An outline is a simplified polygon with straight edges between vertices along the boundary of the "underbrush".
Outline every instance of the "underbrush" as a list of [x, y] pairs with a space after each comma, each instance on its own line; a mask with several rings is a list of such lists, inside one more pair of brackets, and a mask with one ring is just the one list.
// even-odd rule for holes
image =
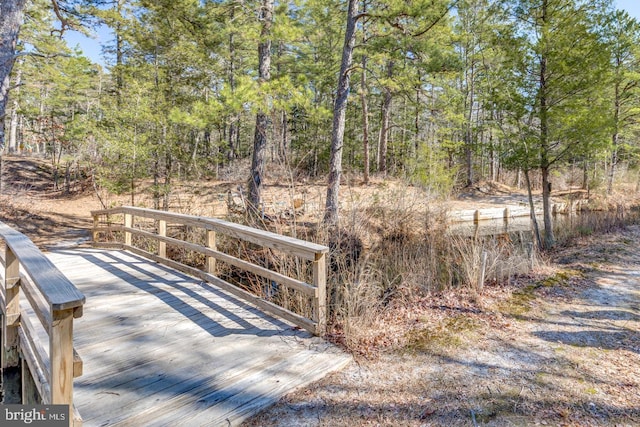
[[[539, 253], [532, 243], [531, 233], [518, 233], [483, 236], [451, 235], [447, 229], [446, 212], [399, 198], [395, 207], [384, 209], [374, 203], [367, 206], [358, 205], [343, 216], [349, 220], [343, 222], [338, 230], [334, 230], [329, 239], [321, 233], [316, 234], [316, 241], [329, 244], [331, 248], [332, 269], [329, 275], [331, 326], [334, 337], [352, 351], [367, 352], [366, 346], [394, 348], [425, 347], [425, 341], [438, 341], [438, 326], [427, 321], [407, 321], [407, 317], [419, 318], [426, 301], [437, 302], [442, 295], [453, 295], [482, 312], [485, 301], [492, 300], [494, 289], [510, 284], [517, 295], [519, 287], [533, 270], [546, 270], [546, 255]], [[638, 221], [638, 212], [618, 209], [599, 213], [583, 213], [560, 223], [557, 234], [559, 244], [568, 245], [589, 230], [589, 234], [607, 233]], [[557, 273], [552, 274], [544, 286], [558, 278]]]
[[[354, 197], [341, 211], [341, 223], [337, 226], [328, 228], [322, 225], [321, 217], [312, 215], [281, 217], [257, 216], [237, 211], [228, 214], [228, 220], [329, 246], [327, 294], [328, 300], [328, 337], [354, 352], [367, 353], [373, 348], [424, 349], [443, 340], [456, 343], [447, 319], [419, 320], [425, 304], [436, 301], [444, 294], [481, 310], [493, 290], [505, 284], [514, 283], [537, 267], [544, 264], [543, 258], [532, 245], [531, 233], [505, 233], [489, 236], [454, 234], [448, 229], [447, 212], [433, 205], [400, 193], [387, 196], [386, 203], [375, 197], [364, 200]], [[219, 235], [217, 242], [220, 251], [310, 284], [313, 273], [311, 264], [278, 251]], [[313, 310], [311, 298], [259, 276], [219, 262], [216, 272], [218, 276], [263, 298], [304, 316], [310, 316]], [[617, 209], [606, 214], [585, 212], [564, 219], [556, 234], [559, 245], [569, 245], [575, 238], [610, 231], [637, 220], [637, 211]], [[169, 249], [171, 258], [195, 267], [204, 268], [207, 260], [204, 256], [182, 249]], [[168, 236], [204, 245], [206, 237], [201, 230], [182, 227], [168, 230]], [[533, 295], [528, 288], [520, 292], [516, 289], [513, 294], [514, 310], [525, 310]], [[456, 325], [470, 326], [462, 317], [456, 320]]]
[[562, 217], [556, 223], [556, 240], [559, 245], [568, 246], [572, 244], [576, 239], [587, 236], [613, 232], [631, 224], [635, 224], [640, 223], [640, 209], [636, 206], [631, 207], [618, 204], [606, 206], [601, 210], [595, 211], [584, 210], [579, 214], [570, 215]]
[[[329, 336], [352, 351], [365, 352], [364, 347], [401, 347], [411, 338], [392, 324], [399, 307], [410, 307], [440, 293], [462, 290], [476, 299], [481, 299], [486, 284], [507, 282], [516, 276], [528, 272], [532, 264], [538, 261], [529, 244], [522, 240], [522, 235], [474, 236], [451, 235], [447, 226], [447, 213], [418, 200], [399, 194], [394, 197], [395, 206], [384, 205], [376, 198], [367, 201], [352, 199], [350, 206], [341, 211], [341, 224], [329, 228], [322, 226], [321, 218], [295, 222], [269, 220], [236, 213], [230, 220], [291, 236], [294, 225], [296, 237], [326, 245], [330, 248], [328, 263], [328, 302]], [[245, 245], [224, 247], [224, 252], [231, 253], [300, 280], [310, 280], [311, 270], [303, 263], [272, 250], [267, 250]], [[311, 312], [310, 302], [302, 300], [299, 295], [255, 278], [246, 277], [235, 271], [224, 278], [242, 285], [265, 298], [303, 314]]]
[[477, 300], [481, 299], [486, 284], [507, 282], [516, 276], [528, 272], [532, 262], [531, 248], [517, 237], [506, 235], [480, 237], [452, 235], [447, 231], [446, 212], [413, 210], [411, 206], [398, 206], [388, 210], [360, 210], [357, 215], [365, 216], [363, 220], [347, 224], [338, 235], [351, 240], [368, 241], [369, 245], [354, 263], [353, 245], [338, 246], [332, 256], [336, 261], [336, 269], [330, 277], [332, 325], [334, 334], [348, 348], [357, 352], [367, 352], [366, 346], [390, 347], [394, 348], [414, 345], [416, 334], [402, 329], [407, 325], [406, 317], [416, 308], [437, 295], [458, 291]]

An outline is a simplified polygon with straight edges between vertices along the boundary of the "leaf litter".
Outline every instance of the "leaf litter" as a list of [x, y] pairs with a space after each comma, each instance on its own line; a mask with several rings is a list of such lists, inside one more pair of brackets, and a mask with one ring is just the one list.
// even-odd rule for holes
[[640, 426], [640, 253], [636, 244], [640, 239], [640, 225], [611, 234], [585, 237], [570, 247], [557, 249], [545, 267], [526, 277], [520, 277], [511, 283], [486, 286], [479, 295], [462, 291], [453, 291], [389, 307], [370, 327], [363, 330], [360, 345], [354, 347], [355, 361], [348, 367], [306, 388], [292, 393], [275, 405], [245, 422], [245, 426], [446, 426]]

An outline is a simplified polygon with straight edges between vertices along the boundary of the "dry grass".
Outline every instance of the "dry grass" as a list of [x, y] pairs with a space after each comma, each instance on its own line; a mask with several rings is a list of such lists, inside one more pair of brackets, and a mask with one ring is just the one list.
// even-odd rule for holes
[[[349, 213], [354, 219], [350, 228], [339, 234], [348, 244], [333, 246], [339, 248], [333, 256], [338, 260], [332, 286], [339, 291], [339, 298], [334, 300], [333, 337], [357, 354], [367, 354], [385, 349], [404, 347], [412, 339], [405, 335], [407, 324], [395, 320], [404, 316], [403, 312], [420, 312], [420, 305], [444, 293], [467, 296], [474, 302], [481, 302], [487, 292], [486, 285], [508, 283], [531, 269], [531, 257], [526, 246], [508, 236], [492, 236], [481, 238], [452, 236], [446, 232], [445, 212], [433, 210], [419, 204], [405, 203], [401, 198], [393, 208], [383, 207], [375, 203], [368, 206], [358, 206]], [[354, 241], [366, 242], [365, 250], [353, 262]]]
[[[470, 290], [452, 290], [433, 295], [409, 306], [396, 306], [386, 314], [388, 336], [399, 333], [404, 341], [401, 349], [367, 354], [342, 372], [289, 396], [280, 403], [247, 422], [246, 426], [465, 426], [473, 425], [506, 426], [550, 425], [559, 426], [640, 426], [640, 375], [636, 368], [640, 362], [640, 313], [637, 306], [638, 291], [635, 285], [640, 267], [640, 255], [631, 249], [640, 236], [640, 228], [636, 227], [613, 235], [583, 237], [575, 247], [556, 251], [546, 265], [531, 275], [515, 278], [510, 285], [487, 284], [478, 302]], [[601, 253], [612, 251], [608, 262], [594, 263]], [[566, 263], [561, 267], [553, 266], [556, 259]]]
[[[456, 343], [458, 339], [445, 333], [467, 324], [458, 319], [453, 323], [425, 326], [423, 322], [411, 323], [424, 312], [426, 302], [452, 295], [469, 303], [450, 305], [457, 310], [482, 311], [491, 298], [492, 289], [511, 286], [535, 268], [543, 268], [546, 262], [522, 238], [523, 234], [478, 237], [454, 236], [447, 231], [446, 212], [425, 193], [380, 183], [371, 188], [348, 187], [341, 206], [341, 222], [338, 228], [324, 229], [319, 211], [312, 210], [293, 212], [287, 217], [272, 211], [259, 218], [242, 211], [227, 211], [226, 219], [328, 245], [330, 249], [328, 293], [329, 297], [329, 337], [353, 353], [365, 355], [406, 348], [419, 348], [429, 341], [442, 339]], [[303, 315], [308, 315], [311, 310], [310, 301], [294, 292], [279, 288], [255, 275], [219, 263], [219, 274], [222, 278]], [[223, 238], [218, 243], [220, 249], [235, 256], [305, 281], [310, 281], [311, 273], [309, 266], [284, 254]], [[614, 229], [630, 218], [614, 210], [612, 215], [581, 215], [572, 219], [559, 236], [564, 245], [577, 237]], [[211, 199], [214, 193], [202, 192], [197, 196], [184, 193], [180, 197], [181, 212], [206, 216], [206, 208], [197, 197]], [[205, 259], [182, 249], [171, 253], [172, 257], [190, 265], [202, 267]], [[517, 311], [529, 303], [530, 289], [525, 289], [514, 294], [511, 304]], [[174, 237], [197, 243], [203, 243], [204, 236], [196, 235], [188, 228], [174, 230]], [[279, 190], [282, 198], [298, 193], [300, 189], [285, 186]], [[423, 318], [431, 319], [434, 313], [428, 312]]]

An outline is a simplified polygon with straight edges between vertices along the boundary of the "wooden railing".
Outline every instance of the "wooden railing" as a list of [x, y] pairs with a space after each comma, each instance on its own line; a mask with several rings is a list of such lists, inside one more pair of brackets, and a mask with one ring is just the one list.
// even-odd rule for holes
[[0, 237], [4, 242], [4, 254], [0, 256], [3, 285], [0, 293], [2, 316], [2, 354], [1, 360], [3, 380], [4, 403], [35, 404], [67, 404], [70, 409], [69, 417], [70, 425], [81, 425], [81, 419], [73, 405], [73, 378], [82, 375], [82, 362], [73, 347], [73, 319], [81, 317], [85, 297], [40, 251], [31, 240], [21, 233], [0, 222]]
[[[494, 208], [472, 209], [452, 211], [448, 213], [448, 220], [453, 223], [462, 222], [472, 222], [477, 223], [481, 221], [490, 220], [498, 220], [502, 219], [506, 222], [510, 222], [513, 218], [524, 217], [530, 217], [531, 213], [531, 208], [527, 205], [522, 206], [514, 206]], [[580, 207], [580, 203], [552, 203], [551, 210], [553, 215], [575, 212]], [[535, 211], [537, 215], [542, 215], [541, 207], [536, 207]]]
[[[213, 284], [253, 304], [270, 313], [281, 317], [317, 335], [323, 335], [326, 327], [326, 258], [329, 248], [324, 246], [262, 230], [217, 219], [132, 207], [120, 207], [92, 212], [94, 221], [93, 236], [94, 245], [121, 249], [125, 249], [192, 275], [202, 280]], [[218, 247], [217, 233], [236, 240], [250, 243], [310, 262], [312, 266], [311, 283], [294, 278], [221, 251]], [[233, 267], [266, 279], [268, 283], [286, 287], [310, 299], [312, 311], [309, 315], [300, 314], [258, 296], [221, 278], [216, 274], [218, 261]], [[202, 269], [190, 266], [171, 258], [167, 246], [195, 252], [205, 257], [206, 262]], [[192, 227], [203, 230], [205, 234], [204, 244], [168, 236], [167, 231], [169, 227]], [[151, 251], [143, 249], [137, 242], [150, 242], [155, 242]], [[153, 220], [153, 226], [137, 226], [139, 220], [146, 221]], [[118, 241], [105, 242], [110, 238]]]

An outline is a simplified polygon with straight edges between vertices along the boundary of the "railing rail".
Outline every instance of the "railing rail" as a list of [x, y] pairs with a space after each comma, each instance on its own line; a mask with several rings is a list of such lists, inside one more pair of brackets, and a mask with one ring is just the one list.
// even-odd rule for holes
[[[326, 258], [329, 248], [325, 246], [278, 234], [218, 219], [125, 206], [92, 212], [94, 222], [93, 241], [95, 246], [125, 249], [185, 272], [207, 282], [212, 283], [256, 305], [264, 310], [288, 320], [317, 335], [323, 335], [326, 327]], [[292, 289], [311, 299], [313, 308], [311, 316], [304, 316], [251, 293], [216, 276], [217, 261], [225, 263], [247, 272], [255, 274], [287, 288]], [[312, 263], [312, 281], [308, 283], [220, 251], [217, 244], [217, 234], [225, 235], [238, 240], [248, 242], [308, 261]], [[207, 258], [204, 271], [169, 258], [167, 245], [199, 253]], [[189, 226], [203, 229], [206, 233], [205, 245], [167, 236], [168, 224], [182, 226]], [[153, 254], [136, 246], [133, 237], [141, 237], [158, 242]], [[155, 227], [150, 231], [134, 227], [136, 217], [155, 221]], [[118, 242], [102, 242], [102, 238], [115, 232], [120, 235]], [[112, 222], [112, 216], [123, 215], [117, 224]]]
[[1, 359], [4, 399], [4, 403], [41, 404], [65, 404], [70, 406], [70, 425], [81, 425], [81, 419], [73, 405], [73, 378], [82, 375], [82, 362], [73, 347], [73, 319], [81, 317], [85, 297], [25, 235], [0, 222], [0, 239], [4, 241], [4, 250], [0, 257], [3, 284], [0, 288], [0, 303], [2, 318], [2, 350]]

